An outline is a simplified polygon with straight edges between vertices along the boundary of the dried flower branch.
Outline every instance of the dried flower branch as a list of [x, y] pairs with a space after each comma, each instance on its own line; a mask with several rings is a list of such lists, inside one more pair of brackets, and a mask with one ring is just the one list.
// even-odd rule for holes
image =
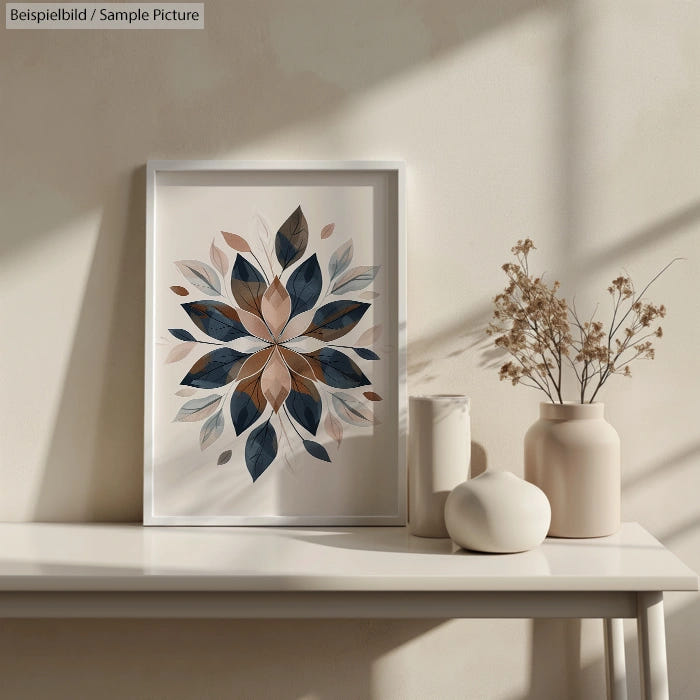
[[531, 239], [519, 240], [511, 250], [518, 263], [507, 263], [502, 266], [508, 280], [505, 290], [494, 298], [494, 314], [486, 332], [493, 337], [496, 346], [508, 352], [513, 359], [501, 365], [498, 378], [542, 390], [552, 403], [564, 403], [563, 381], [565, 365], [572, 369], [578, 384], [578, 399], [580, 403], [593, 402], [601, 388], [612, 374], [631, 376], [630, 363], [636, 359], [653, 359], [655, 352], [651, 338], [662, 338], [662, 328], [655, 323], [666, 315], [666, 308], [646, 301], [642, 298], [649, 288], [678, 258], [671, 261], [637, 294], [629, 276], [618, 276], [607, 289], [613, 304], [611, 321], [608, 328], [595, 317], [597, 310], [586, 320], [582, 320], [574, 304], [570, 308], [565, 299], [558, 296], [560, 283], [556, 280], [550, 286], [541, 277], [535, 277], [529, 273], [528, 255], [535, 247]]

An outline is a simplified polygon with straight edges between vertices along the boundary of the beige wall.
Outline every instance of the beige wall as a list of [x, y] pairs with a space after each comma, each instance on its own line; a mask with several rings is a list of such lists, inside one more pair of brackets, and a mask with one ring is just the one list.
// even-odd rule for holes
[[[143, 360], [145, 161], [149, 158], [404, 159], [408, 165], [410, 391], [462, 390], [473, 397], [473, 436], [490, 466], [521, 472], [521, 438], [537, 412], [538, 395], [499, 384], [482, 331], [509, 247], [518, 237], [533, 236], [540, 248], [536, 263], [577, 290], [577, 303], [590, 306], [624, 266], [640, 282], [675, 255], [689, 258], [660, 280], [653, 295], [671, 309], [656, 361], [639, 365], [633, 380], [612, 382], [604, 398], [624, 447], [624, 517], [640, 521], [697, 570], [700, 566], [700, 391], [700, 3], [677, 0], [633, 0], [541, 3], [530, 0], [206, 1], [205, 31], [0, 31], [0, 152], [1, 438], [0, 520], [132, 520], [140, 518]], [[601, 643], [598, 624], [565, 622], [235, 622], [17, 621], [0, 625], [0, 675], [4, 696], [15, 698], [447, 698], [560, 698], [568, 676], [583, 699], [602, 696]], [[698, 596], [668, 596], [667, 619], [672, 696], [684, 700], [700, 698]]]

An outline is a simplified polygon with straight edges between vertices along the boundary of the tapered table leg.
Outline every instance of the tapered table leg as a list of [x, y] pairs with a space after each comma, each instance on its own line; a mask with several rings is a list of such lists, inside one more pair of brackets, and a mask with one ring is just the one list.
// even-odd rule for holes
[[663, 592], [641, 592], [637, 594], [637, 620], [641, 685], [642, 696], [644, 700], [669, 700], [669, 694], [665, 634], [665, 624], [663, 606]]
[[616, 618], [605, 618], [604, 623], [604, 630], [607, 700], [628, 700], [627, 688], [623, 620]]

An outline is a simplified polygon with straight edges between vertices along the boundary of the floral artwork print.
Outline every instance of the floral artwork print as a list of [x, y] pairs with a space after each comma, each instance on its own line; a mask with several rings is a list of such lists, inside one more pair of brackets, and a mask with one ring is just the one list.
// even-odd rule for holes
[[[202, 353], [182, 378], [176, 394], [187, 399], [173, 420], [184, 423], [202, 421], [198, 444], [203, 452], [216, 443], [225, 447], [226, 440], [245, 439], [245, 465], [254, 483], [280, 455], [290, 466], [289, 457], [302, 448], [315, 459], [330, 462], [332, 458], [319, 439], [320, 426], [339, 449], [345, 429], [370, 427], [377, 422], [372, 404], [381, 400], [361, 366], [381, 359], [370, 347], [380, 338], [381, 326], [358, 329], [377, 294], [370, 290], [380, 266], [351, 266], [354, 257], [352, 238], [333, 251], [323, 271], [316, 252], [305, 257], [309, 235], [308, 224], [300, 205], [280, 226], [273, 240], [266, 227], [253, 243], [234, 233], [221, 231], [223, 243], [236, 254], [232, 266], [226, 251], [213, 240], [209, 249], [211, 265], [198, 260], [182, 260], [174, 262], [188, 286], [174, 285], [169, 289], [180, 298], [195, 296], [197, 300], [180, 303], [189, 327], [168, 329], [178, 343], [171, 348], [165, 363], [181, 362], [196, 350]], [[212, 458], [212, 464], [225, 465], [231, 461], [232, 451], [229, 447]], [[332, 222], [320, 229], [319, 240], [329, 239], [336, 229]], [[357, 329], [359, 333], [352, 343], [346, 338]]]

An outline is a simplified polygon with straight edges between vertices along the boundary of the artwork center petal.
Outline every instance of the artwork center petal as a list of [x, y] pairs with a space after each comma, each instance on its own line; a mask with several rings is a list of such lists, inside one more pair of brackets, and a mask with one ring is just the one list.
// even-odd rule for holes
[[288, 321], [291, 313], [291, 299], [287, 290], [277, 276], [263, 295], [261, 306], [262, 314], [265, 321], [271, 332], [275, 338], [279, 337]]
[[291, 387], [291, 378], [289, 370], [282, 358], [278, 347], [275, 348], [262, 374], [261, 381], [261, 387], [263, 394], [273, 409], [274, 412], [277, 413], [290, 393]]

